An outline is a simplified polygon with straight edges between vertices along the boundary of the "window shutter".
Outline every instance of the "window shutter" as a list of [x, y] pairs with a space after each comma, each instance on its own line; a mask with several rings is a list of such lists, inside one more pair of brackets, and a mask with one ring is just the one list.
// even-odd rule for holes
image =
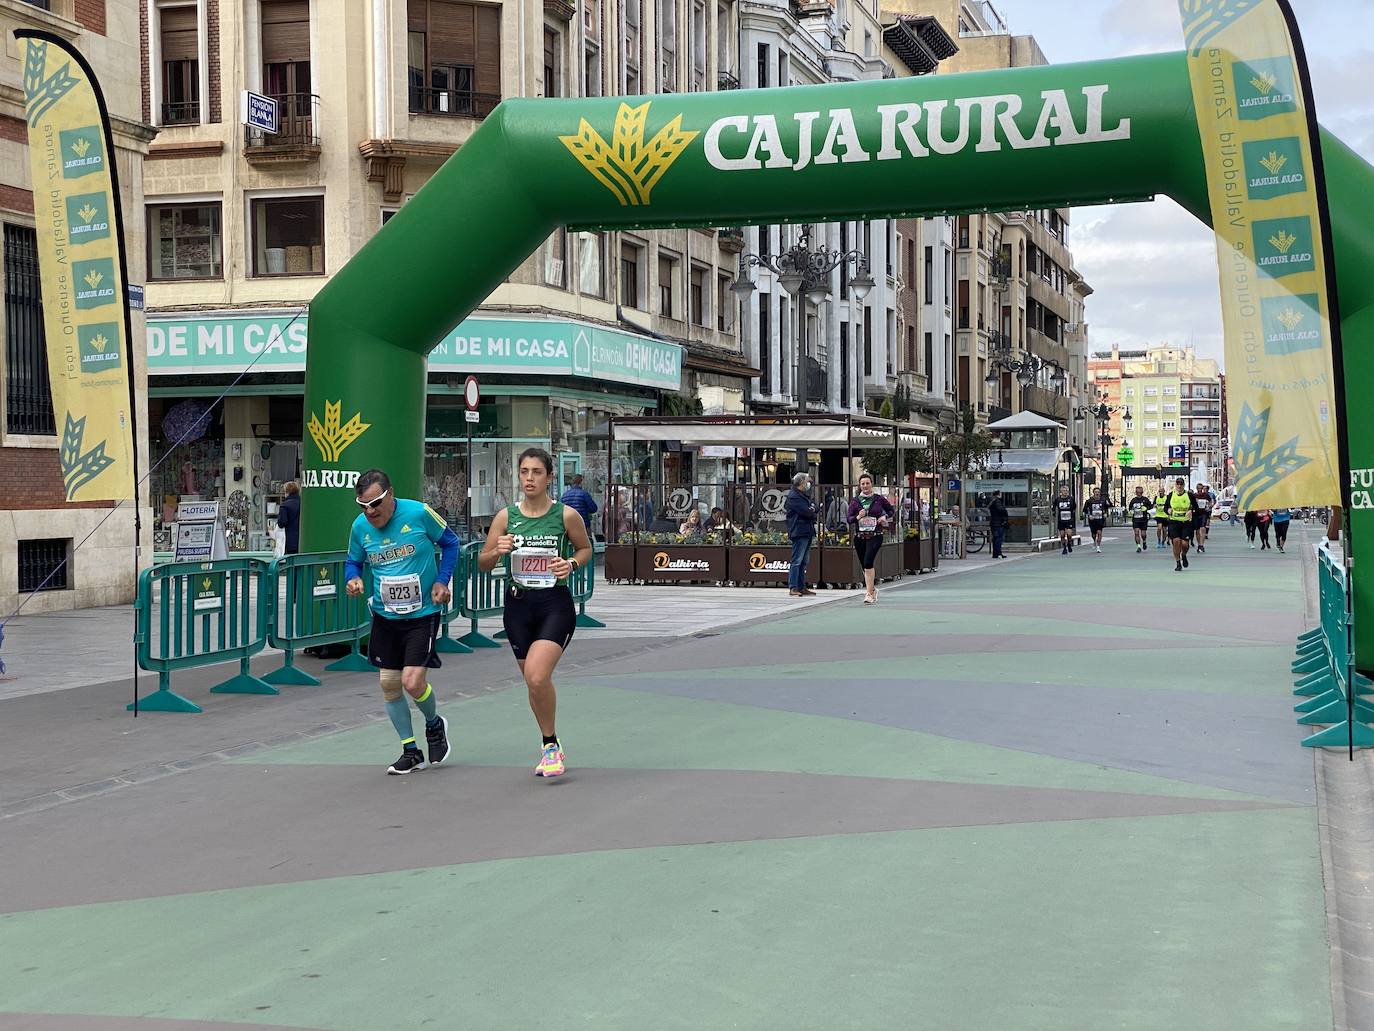
[[309, 21], [309, 0], [262, 0], [262, 51], [264, 64], [287, 63], [310, 60]]
[[500, 52], [501, 48], [500, 27], [501, 8], [480, 6], [476, 8], [477, 20], [476, 75], [475, 89], [479, 92], [501, 97], [501, 79]]
[[476, 47], [475, 11], [472, 5], [432, 0], [430, 15], [430, 52], [432, 65], [450, 65], [473, 66]]
[[195, 61], [199, 57], [197, 8], [193, 6], [161, 8], [159, 12], [161, 23], [161, 58], [163, 62], [188, 60]]

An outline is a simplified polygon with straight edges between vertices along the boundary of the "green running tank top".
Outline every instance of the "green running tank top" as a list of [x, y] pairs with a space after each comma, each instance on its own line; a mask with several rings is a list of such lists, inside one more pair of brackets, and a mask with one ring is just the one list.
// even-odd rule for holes
[[[568, 558], [574, 553], [564, 525], [564, 505], [560, 502], [554, 502], [547, 513], [537, 517], [528, 517], [521, 512], [518, 504], [509, 506], [507, 510], [508, 521], [507, 532], [514, 536], [516, 549], [527, 548], [554, 549], [559, 557]], [[513, 577], [512, 556], [507, 554], [505, 561], [507, 575]], [[559, 586], [567, 585], [567, 577], [557, 581]]]

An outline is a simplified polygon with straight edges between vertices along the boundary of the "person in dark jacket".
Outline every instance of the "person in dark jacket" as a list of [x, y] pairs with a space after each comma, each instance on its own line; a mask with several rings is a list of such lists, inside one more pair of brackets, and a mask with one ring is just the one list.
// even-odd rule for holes
[[1009, 519], [1007, 509], [1003, 499], [1001, 490], [994, 492], [988, 505], [989, 521], [989, 528], [991, 533], [992, 549], [993, 558], [1005, 558], [1003, 550]]
[[284, 554], [289, 555], [298, 554], [299, 548], [300, 507], [301, 502], [299, 485], [295, 480], [287, 482], [284, 486], [285, 497], [280, 504], [276, 524], [283, 529], [285, 538]]
[[792, 543], [792, 554], [789, 571], [789, 595], [793, 597], [814, 596], [815, 592], [806, 588], [806, 566], [815, 531], [818, 514], [817, 506], [809, 495], [811, 481], [810, 474], [801, 472], [792, 477], [792, 487], [785, 499], [784, 508], [787, 523], [788, 535]]
[[598, 510], [598, 506], [590, 493], [583, 488], [583, 476], [578, 474], [571, 477], [570, 485], [564, 492], [560, 500], [563, 505], [576, 511], [581, 515], [590, 536], [591, 530], [590, 519]]

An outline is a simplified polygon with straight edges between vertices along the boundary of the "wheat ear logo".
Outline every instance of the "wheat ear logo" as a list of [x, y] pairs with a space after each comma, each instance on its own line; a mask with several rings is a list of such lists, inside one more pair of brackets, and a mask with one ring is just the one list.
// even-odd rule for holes
[[71, 148], [78, 158], [84, 158], [91, 146], [90, 141], [84, 138], [79, 138], [71, 144]]
[[371, 424], [361, 423], [360, 413], [354, 414], [347, 423], [340, 425], [342, 400], [332, 403], [325, 401], [325, 416], [323, 425], [312, 411], [307, 429], [326, 462], [337, 463], [342, 453], [369, 428]]
[[103, 274], [92, 268], [83, 279], [92, 290], [98, 288], [103, 279]]
[[59, 453], [59, 459], [67, 500], [71, 502], [81, 487], [93, 480], [116, 461], [106, 454], [105, 440], [98, 442], [88, 451], [83, 451], [86, 416], [76, 421], [68, 411], [66, 415], [64, 430]]
[[1280, 253], [1285, 254], [1292, 248], [1293, 244], [1297, 242], [1297, 237], [1289, 233], [1285, 230], [1281, 230], [1276, 235], [1269, 237], [1269, 243], [1275, 247]]
[[79, 82], [70, 73], [70, 63], [64, 64], [50, 76], [46, 75], [48, 43], [30, 39], [28, 43], [23, 77], [26, 101], [26, 114], [29, 127], [35, 127], [43, 115]]
[[201, 585], [203, 590], [208, 591], [213, 587], [214, 582], [211, 577], [208, 576], [203, 579]]
[[1293, 332], [1304, 320], [1304, 315], [1300, 312], [1289, 306], [1275, 316], [1277, 322], [1281, 323], [1288, 332]]
[[98, 213], [98, 209], [88, 203], [78, 210], [78, 214], [84, 222], [89, 223]]
[[1275, 151], [1270, 151], [1268, 155], [1260, 161], [1264, 168], [1269, 171], [1271, 175], [1278, 175], [1288, 162], [1288, 157], [1279, 154]]
[[1185, 37], [1189, 49], [1196, 57], [1207, 42], [1228, 28], [1237, 20], [1265, 0], [1178, 0], [1183, 18]]
[[104, 335], [96, 334], [89, 338], [88, 344], [98, 352], [103, 353], [108, 341]]
[[1272, 91], [1278, 80], [1276, 75], [1270, 72], [1265, 72], [1256, 75], [1250, 79], [1250, 82], [1261, 95], [1267, 95]]
[[585, 118], [579, 120], [578, 134], [558, 137], [578, 161], [613, 194], [622, 206], [649, 205], [651, 191], [692, 140], [700, 134], [696, 131], [684, 131], [681, 127], [682, 115], [678, 115], [661, 128], [646, 145], [644, 139], [647, 117], [651, 101], [633, 108], [622, 102], [616, 114], [612, 143], [608, 144]]

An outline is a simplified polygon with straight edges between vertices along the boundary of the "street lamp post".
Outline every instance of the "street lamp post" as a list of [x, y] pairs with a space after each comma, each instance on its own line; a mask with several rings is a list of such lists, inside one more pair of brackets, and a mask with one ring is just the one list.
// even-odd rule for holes
[[1129, 432], [1132, 427], [1133, 417], [1130, 410], [1108, 405], [1106, 394], [1101, 394], [1097, 407], [1080, 407], [1074, 416], [1077, 421], [1082, 422], [1091, 416], [1098, 422], [1099, 441], [1101, 452], [1100, 467], [1102, 471], [1104, 498], [1110, 505], [1110, 493], [1108, 489], [1108, 450], [1113, 441], [1110, 435], [1109, 420], [1112, 414], [1122, 413], [1125, 429]]
[[738, 276], [731, 288], [740, 301], [747, 299], [757, 287], [749, 272], [751, 268], [762, 267], [774, 273], [789, 296], [797, 298], [797, 353], [794, 383], [798, 414], [805, 415], [809, 401], [809, 368], [806, 363], [805, 305], [807, 301], [818, 306], [829, 297], [829, 274], [837, 268], [853, 264], [855, 270], [848, 283], [857, 301], [862, 302], [874, 286], [867, 256], [857, 248], [846, 252], [810, 246], [811, 224], [805, 224], [796, 243], [781, 254], [763, 256], [751, 253], [740, 255]]

